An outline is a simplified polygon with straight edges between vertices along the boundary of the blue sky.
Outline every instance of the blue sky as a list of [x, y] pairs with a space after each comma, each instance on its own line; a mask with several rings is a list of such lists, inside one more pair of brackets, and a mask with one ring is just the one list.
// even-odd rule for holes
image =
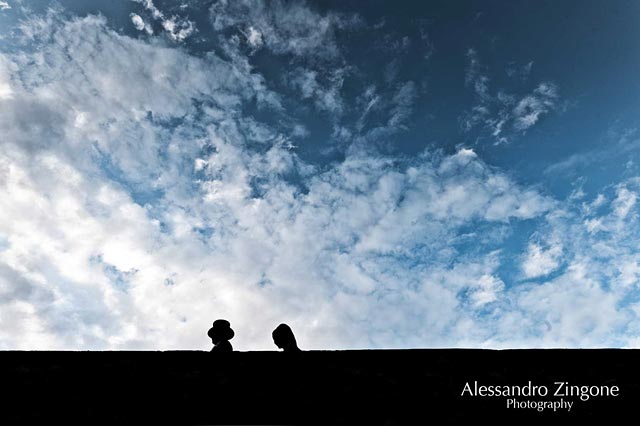
[[639, 347], [640, 247], [637, 200], [640, 189], [638, 112], [640, 108], [640, 3], [575, 1], [400, 2], [311, 1], [36, 1], [0, 0], [0, 264], [0, 349], [208, 349], [207, 329], [215, 318], [228, 318], [236, 332], [233, 344], [238, 350], [273, 349], [270, 331], [283, 321], [291, 325], [303, 349], [445, 347]]

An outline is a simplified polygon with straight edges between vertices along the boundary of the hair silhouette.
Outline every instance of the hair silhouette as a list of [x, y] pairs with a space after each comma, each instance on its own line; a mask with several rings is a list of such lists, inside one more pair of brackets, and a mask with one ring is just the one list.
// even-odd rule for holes
[[286, 324], [282, 323], [283, 324], [278, 325], [272, 333], [272, 335], [275, 345], [279, 348], [283, 349], [284, 352], [297, 352], [301, 351], [298, 347], [295, 337], [290, 327]]
[[214, 345], [210, 352], [233, 352], [233, 347], [229, 341], [234, 337], [235, 333], [230, 327], [230, 323], [226, 320], [222, 319], [218, 319], [213, 322], [213, 326], [209, 329], [207, 334], [211, 339]]

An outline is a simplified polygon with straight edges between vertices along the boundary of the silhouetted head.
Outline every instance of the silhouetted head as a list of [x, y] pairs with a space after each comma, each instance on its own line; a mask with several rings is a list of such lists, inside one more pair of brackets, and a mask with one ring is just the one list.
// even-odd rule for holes
[[300, 350], [297, 346], [297, 342], [291, 329], [288, 325], [283, 323], [278, 326], [272, 333], [273, 340], [277, 347], [282, 349], [286, 352], [291, 352]]
[[230, 323], [226, 320], [222, 319], [219, 319], [213, 322], [213, 326], [209, 329], [207, 334], [211, 339], [213, 344], [216, 345], [222, 341], [226, 341], [230, 340], [234, 337], [235, 333], [230, 327]]

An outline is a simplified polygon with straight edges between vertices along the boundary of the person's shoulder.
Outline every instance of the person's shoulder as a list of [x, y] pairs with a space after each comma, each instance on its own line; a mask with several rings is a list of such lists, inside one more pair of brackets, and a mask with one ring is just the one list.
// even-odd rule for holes
[[229, 341], [223, 341], [213, 347], [211, 351], [212, 352], [229, 352], [233, 351], [233, 347]]

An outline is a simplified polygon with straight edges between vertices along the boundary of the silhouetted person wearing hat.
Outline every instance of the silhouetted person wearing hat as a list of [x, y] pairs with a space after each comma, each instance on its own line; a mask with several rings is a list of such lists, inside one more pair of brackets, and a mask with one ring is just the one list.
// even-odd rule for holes
[[302, 351], [298, 347], [295, 337], [290, 327], [286, 324], [282, 323], [272, 332], [272, 336], [275, 344], [279, 348], [283, 349], [284, 352], [298, 352]]
[[235, 333], [230, 327], [230, 324], [227, 320], [219, 319], [213, 322], [213, 326], [209, 329], [207, 334], [211, 339], [214, 346], [211, 350], [211, 352], [233, 352], [233, 347], [229, 341], [234, 337]]

